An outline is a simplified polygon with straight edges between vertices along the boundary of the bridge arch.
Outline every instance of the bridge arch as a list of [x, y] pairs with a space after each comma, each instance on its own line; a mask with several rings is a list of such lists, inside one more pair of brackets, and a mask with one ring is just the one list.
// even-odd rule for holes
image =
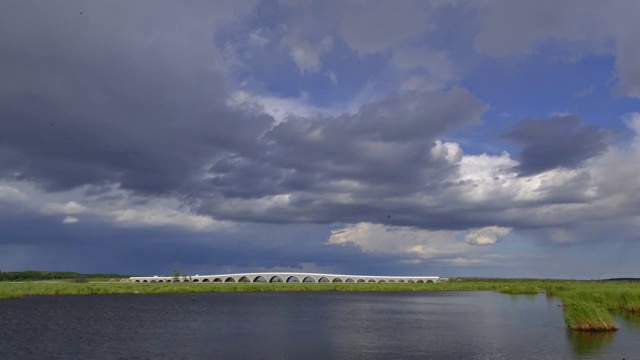
[[358, 275], [325, 274], [321, 273], [291, 272], [256, 272], [254, 273], [233, 273], [218, 275], [208, 275], [180, 276], [178, 277], [166, 276], [131, 277], [121, 282], [150, 283], [162, 283], [185, 282], [203, 283], [220, 282], [281, 282], [285, 283], [290, 282], [328, 282], [361, 283], [365, 282], [376, 283], [404, 283], [421, 284], [445, 282], [449, 279], [433, 276], [380, 276]]

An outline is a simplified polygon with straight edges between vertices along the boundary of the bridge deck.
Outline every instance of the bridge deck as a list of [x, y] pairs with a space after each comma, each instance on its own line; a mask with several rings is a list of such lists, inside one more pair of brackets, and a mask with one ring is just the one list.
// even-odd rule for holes
[[351, 282], [355, 283], [372, 282], [380, 283], [385, 282], [405, 282], [424, 283], [429, 282], [433, 283], [446, 281], [448, 279], [435, 276], [382, 276], [360, 275], [327, 274], [321, 273], [285, 272], [255, 272], [253, 273], [242, 273], [211, 275], [179, 276], [180, 277], [167, 276], [133, 277], [123, 280], [127, 282], [271, 282]]

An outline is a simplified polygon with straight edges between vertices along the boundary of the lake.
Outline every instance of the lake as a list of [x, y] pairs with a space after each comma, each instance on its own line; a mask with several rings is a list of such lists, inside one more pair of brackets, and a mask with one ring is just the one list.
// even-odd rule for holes
[[302, 359], [632, 359], [640, 357], [640, 324], [622, 319], [616, 319], [621, 328], [617, 333], [589, 335], [568, 332], [565, 328], [559, 301], [543, 296], [515, 296], [489, 292], [436, 292], [384, 293], [308, 292], [286, 293], [232, 293], [32, 297], [0, 301], [0, 359]]

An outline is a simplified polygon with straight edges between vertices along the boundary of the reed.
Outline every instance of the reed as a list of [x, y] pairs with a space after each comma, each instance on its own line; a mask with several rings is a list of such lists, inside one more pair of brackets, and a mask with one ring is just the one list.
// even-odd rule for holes
[[564, 306], [564, 310], [563, 312], [565, 323], [570, 330], [596, 332], [614, 331], [618, 329], [611, 314], [606, 308], [599, 304], [590, 302], [578, 301]]

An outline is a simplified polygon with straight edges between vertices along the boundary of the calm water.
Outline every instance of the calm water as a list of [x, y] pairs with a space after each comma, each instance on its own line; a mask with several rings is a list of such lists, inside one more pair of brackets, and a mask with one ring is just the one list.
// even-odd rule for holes
[[487, 292], [445, 292], [439, 293], [224, 293], [173, 295], [134, 295], [35, 297], [16, 300], [0, 301], [0, 359], [309, 359], [623, 359], [640, 359], [640, 326], [619, 318], [622, 329], [613, 335], [590, 337], [573, 335], [565, 330], [558, 302], [541, 296], [512, 296]]

